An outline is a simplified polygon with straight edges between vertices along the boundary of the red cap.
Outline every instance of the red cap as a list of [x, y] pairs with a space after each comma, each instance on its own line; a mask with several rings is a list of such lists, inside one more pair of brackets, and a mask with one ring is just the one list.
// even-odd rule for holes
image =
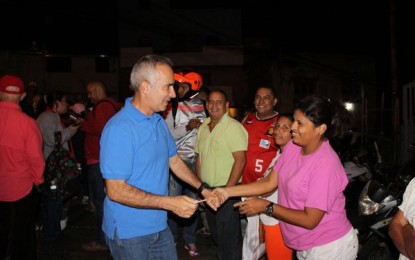
[[24, 83], [23, 82], [20, 78], [12, 75], [4, 75], [0, 80], [0, 91], [9, 94], [23, 94], [25, 91]]

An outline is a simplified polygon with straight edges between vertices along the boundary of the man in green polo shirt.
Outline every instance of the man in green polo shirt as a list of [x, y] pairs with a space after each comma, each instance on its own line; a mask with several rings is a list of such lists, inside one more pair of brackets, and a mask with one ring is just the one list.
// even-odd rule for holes
[[[241, 177], [246, 161], [246, 153], [248, 145], [248, 134], [242, 124], [228, 115], [229, 102], [225, 93], [220, 90], [214, 90], [210, 93], [207, 103], [207, 107], [210, 117], [200, 126], [195, 151], [198, 155], [196, 163], [196, 171], [201, 180], [213, 187], [225, 186], [228, 187], [237, 185]], [[206, 208], [206, 216], [214, 242], [218, 245], [217, 254], [219, 260], [224, 259], [234, 259], [240, 260], [242, 257], [242, 241], [239, 211], [235, 210], [233, 205], [241, 199], [233, 198], [226, 201], [217, 212]]]

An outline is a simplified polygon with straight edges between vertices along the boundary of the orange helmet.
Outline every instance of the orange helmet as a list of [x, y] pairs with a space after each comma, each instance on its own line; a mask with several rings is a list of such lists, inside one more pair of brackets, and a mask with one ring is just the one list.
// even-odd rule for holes
[[199, 91], [203, 84], [203, 80], [201, 75], [197, 73], [193, 72], [189, 72], [189, 73], [183, 75], [183, 73], [179, 72], [181, 73], [176, 73], [174, 74], [174, 78], [177, 82], [182, 83], [186, 83], [190, 84], [191, 88], [191, 90], [195, 91]]

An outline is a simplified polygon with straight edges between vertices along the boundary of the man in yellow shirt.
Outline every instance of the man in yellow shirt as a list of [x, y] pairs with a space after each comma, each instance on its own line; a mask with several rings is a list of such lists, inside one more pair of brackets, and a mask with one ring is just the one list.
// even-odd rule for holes
[[[201, 180], [212, 187], [217, 187], [224, 186], [228, 187], [236, 185], [239, 181], [246, 163], [246, 153], [248, 145], [248, 134], [242, 124], [228, 115], [229, 102], [225, 93], [219, 90], [214, 90], [210, 93], [207, 103], [207, 107], [210, 117], [200, 126], [195, 151], [198, 155], [196, 163], [196, 171]], [[233, 205], [239, 201], [239, 198], [233, 198], [224, 203], [220, 209], [216, 212], [206, 208], [206, 216], [213, 239], [218, 246], [217, 253], [218, 259], [235, 259], [240, 260], [242, 256], [242, 241], [239, 211], [235, 210]]]

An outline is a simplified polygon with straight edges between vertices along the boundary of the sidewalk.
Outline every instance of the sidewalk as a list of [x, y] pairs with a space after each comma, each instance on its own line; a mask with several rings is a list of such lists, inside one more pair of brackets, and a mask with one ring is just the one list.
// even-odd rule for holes
[[[80, 245], [92, 241], [95, 237], [96, 228], [93, 213], [90, 212], [84, 209], [86, 205], [82, 205], [80, 199], [77, 198], [71, 201], [69, 205], [67, 226], [57, 241], [52, 245], [44, 245], [42, 239], [41, 232], [37, 231], [38, 260], [67, 260], [108, 260], [112, 259], [109, 251], [89, 252], [82, 249]], [[195, 259], [211, 260], [216, 259], [215, 252], [216, 248], [211, 240], [210, 236], [199, 234], [197, 244], [200, 254], [198, 257], [190, 257], [184, 247], [183, 241], [179, 240], [177, 245], [178, 257], [180, 259], [186, 260]]]

